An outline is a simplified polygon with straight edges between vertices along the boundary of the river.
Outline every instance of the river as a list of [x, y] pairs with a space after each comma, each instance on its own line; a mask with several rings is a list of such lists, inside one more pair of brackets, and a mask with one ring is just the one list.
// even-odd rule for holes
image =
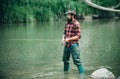
[[[78, 77], [78, 73], [77, 69], [73, 63], [72, 59], [71, 58], [70, 65], [70, 70], [68, 75], [66, 76], [63, 72], [63, 63], [62, 61], [63, 47], [61, 44], [61, 40], [63, 32], [64, 26], [65, 21], [61, 20], [59, 21], [52, 22], [36, 23], [27, 23], [7, 24], [1, 24], [0, 27], [0, 79], [79, 79]], [[113, 72], [113, 73], [116, 77], [120, 76], [120, 24], [120, 20], [118, 19], [102, 19], [100, 20], [88, 20], [80, 21], [82, 31], [81, 33], [82, 37], [79, 42], [80, 44], [80, 55], [82, 63], [85, 69], [85, 77], [88, 77], [91, 73], [97, 69], [104, 67]]]

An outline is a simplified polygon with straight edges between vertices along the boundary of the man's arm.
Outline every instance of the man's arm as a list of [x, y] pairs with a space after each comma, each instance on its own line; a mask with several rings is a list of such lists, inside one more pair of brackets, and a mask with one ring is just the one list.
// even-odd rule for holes
[[63, 41], [67, 42], [74, 41], [74, 40], [78, 40], [79, 38], [80, 37], [76, 35], [76, 36], [69, 38], [67, 38]]

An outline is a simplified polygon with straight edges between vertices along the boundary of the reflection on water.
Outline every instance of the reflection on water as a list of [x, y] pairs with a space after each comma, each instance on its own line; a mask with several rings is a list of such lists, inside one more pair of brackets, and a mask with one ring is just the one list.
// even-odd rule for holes
[[[56, 22], [47, 23], [27, 24], [4, 24], [0, 26], [0, 79], [79, 79], [79, 75], [76, 67], [74, 66], [72, 61], [70, 61], [70, 70], [69, 74], [64, 74], [63, 70], [62, 55], [63, 51], [63, 47], [61, 44], [61, 38], [63, 33], [64, 25], [64, 21], [60, 21]], [[117, 21], [113, 19], [114, 20], [96, 20], [92, 21], [90, 20], [81, 22], [82, 32], [82, 37], [80, 41], [81, 57], [81, 59], [85, 68], [85, 78], [86, 78], [95, 70], [99, 68], [103, 67], [107, 68], [114, 73], [117, 78], [120, 74], [119, 69], [120, 71], [120, 59], [119, 61], [120, 55], [119, 56], [120, 48], [119, 50], [120, 44], [120, 34], [119, 36], [120, 30], [120, 22], [118, 19]]]

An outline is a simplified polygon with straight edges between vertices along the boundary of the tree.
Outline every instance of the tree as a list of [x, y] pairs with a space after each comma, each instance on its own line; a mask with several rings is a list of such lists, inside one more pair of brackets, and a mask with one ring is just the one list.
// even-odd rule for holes
[[[88, 5], [101, 10], [114, 12], [120, 12], [120, 10], [119, 10], [112, 8], [108, 8], [95, 4], [89, 0], [83, 0], [83, 2], [84, 2]], [[103, 3], [105, 4], [104, 5], [108, 4], [110, 3], [105, 3], [107, 4]], [[104, 2], [107, 2], [104, 0], [102, 1]], [[111, 2], [113, 2], [112, 0]], [[110, 2], [110, 1], [109, 0], [109, 2]], [[107, 1], [108, 2], [108, 0]]]

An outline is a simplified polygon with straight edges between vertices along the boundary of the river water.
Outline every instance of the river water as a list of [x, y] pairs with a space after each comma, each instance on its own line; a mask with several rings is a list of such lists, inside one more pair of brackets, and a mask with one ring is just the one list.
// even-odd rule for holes
[[[72, 58], [70, 61], [70, 69], [69, 74], [65, 75], [63, 71], [63, 63], [62, 61], [63, 47], [61, 44], [61, 40], [63, 32], [64, 26], [65, 21], [59, 20], [61, 21], [54, 22], [34, 23], [30, 23], [24, 24], [26, 23], [10, 24], [1, 24], [0, 27], [0, 79], [79, 79], [79, 75], [77, 69], [73, 63]], [[80, 21], [80, 22], [82, 29], [82, 34], [81, 32], [82, 37], [80, 40], [80, 55], [82, 63], [85, 69], [85, 77], [87, 78], [91, 73], [97, 69], [104, 67], [113, 72], [113, 73], [116, 77], [120, 76], [120, 24], [120, 20], [118, 19], [103, 19], [99, 20], [88, 20]]]

